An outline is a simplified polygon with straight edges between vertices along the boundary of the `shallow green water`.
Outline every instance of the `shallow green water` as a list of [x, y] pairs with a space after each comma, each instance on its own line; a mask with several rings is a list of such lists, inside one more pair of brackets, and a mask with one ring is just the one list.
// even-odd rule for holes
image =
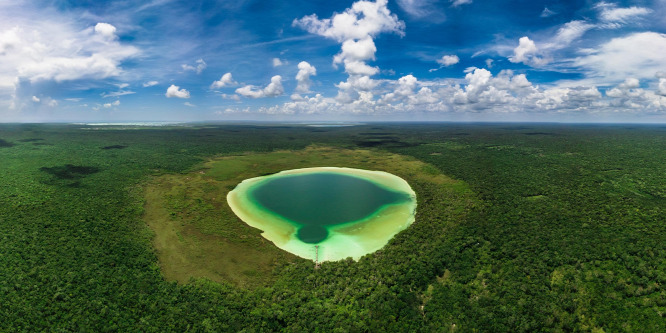
[[389, 190], [363, 178], [342, 174], [322, 172], [318, 173], [297, 174], [275, 178], [269, 178], [253, 187], [249, 194], [252, 200], [262, 208], [278, 215], [296, 225], [298, 229], [297, 237], [302, 241], [308, 243], [318, 243], [326, 239], [329, 233], [327, 227], [348, 223], [364, 219], [374, 214], [386, 205], [397, 204], [411, 200], [409, 194]]

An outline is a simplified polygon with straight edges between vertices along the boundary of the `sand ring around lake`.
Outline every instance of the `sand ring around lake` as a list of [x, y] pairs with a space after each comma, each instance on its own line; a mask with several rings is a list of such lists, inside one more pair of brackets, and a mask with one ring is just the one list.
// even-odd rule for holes
[[396, 234], [405, 229], [414, 222], [416, 203], [416, 194], [405, 180], [387, 172], [335, 167], [317, 167], [288, 170], [266, 176], [246, 179], [227, 194], [227, 201], [233, 212], [245, 223], [263, 231], [262, 236], [284, 250], [304, 258], [315, 260], [315, 246], [318, 246], [318, 261], [335, 261], [351, 257], [357, 261], [363, 255], [379, 250]]

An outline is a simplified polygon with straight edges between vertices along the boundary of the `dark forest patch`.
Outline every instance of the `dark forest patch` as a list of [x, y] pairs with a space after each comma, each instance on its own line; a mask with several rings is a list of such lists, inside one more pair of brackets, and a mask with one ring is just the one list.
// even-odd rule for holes
[[106, 150], [117, 149], [124, 149], [128, 147], [127, 145], [112, 145], [108, 146], [102, 147], [100, 148]]
[[392, 147], [396, 148], [409, 147], [417, 146], [419, 144], [410, 143], [402, 141], [392, 138], [375, 138], [377, 139], [357, 140], [353, 142], [359, 147], [369, 148], [376, 147]]
[[559, 134], [548, 132], [527, 132], [522, 134], [527, 135], [533, 136], [535, 135], [552, 136], [556, 136]]
[[360, 135], [369, 136], [378, 136], [391, 135], [395, 135], [395, 133], [387, 132], [362, 132], [358, 134]]
[[80, 179], [92, 174], [99, 172], [100, 170], [99, 168], [91, 166], [80, 166], [69, 164], [63, 166], [47, 167], [43, 167], [39, 169], [42, 171], [53, 176], [58, 179], [66, 179], [71, 180], [76, 179]]
[[2, 139], [0, 139], [0, 148], [6, 147], [10, 147], [14, 146], [14, 144], [10, 142], [6, 141]]
[[44, 141], [44, 139], [42, 138], [27, 138], [29, 139], [25, 139], [17, 140], [20, 142], [33, 142]]
[[534, 127], [524, 126], [514, 126], [512, 127], [502, 127], [503, 130], [526, 130], [531, 129]]

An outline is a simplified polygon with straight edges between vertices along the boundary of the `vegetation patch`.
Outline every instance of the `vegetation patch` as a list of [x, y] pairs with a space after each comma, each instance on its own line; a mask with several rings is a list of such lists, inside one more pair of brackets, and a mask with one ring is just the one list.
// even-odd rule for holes
[[227, 193], [245, 179], [275, 173], [283, 170], [324, 166], [345, 167], [391, 172], [411, 182], [436, 184], [451, 186], [458, 183], [441, 174], [436, 168], [419, 161], [399, 155], [375, 151], [311, 146], [303, 150], [286, 151], [258, 154], [247, 154], [210, 159], [199, 168], [189, 173], [155, 177], [146, 187], [145, 221], [155, 232], [154, 243], [162, 270], [167, 279], [184, 283], [191, 279], [204, 277], [219, 282], [224, 281], [243, 287], [255, 287], [269, 284], [276, 280], [275, 269], [284, 265], [304, 260], [278, 248], [272, 243], [263, 238], [260, 231], [249, 226], [236, 217], [226, 202]]

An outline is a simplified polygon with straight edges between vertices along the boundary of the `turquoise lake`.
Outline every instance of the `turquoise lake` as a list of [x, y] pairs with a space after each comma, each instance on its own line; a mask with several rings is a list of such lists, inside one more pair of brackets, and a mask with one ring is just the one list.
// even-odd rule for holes
[[399, 204], [412, 200], [411, 196], [403, 192], [392, 191], [365, 179], [344, 174], [325, 172], [315, 173], [297, 174], [267, 179], [253, 187], [249, 194], [250, 198], [260, 207], [283, 218], [296, 226], [298, 230], [297, 237], [303, 242], [313, 244], [325, 241], [329, 234], [328, 227], [354, 222], [368, 218], [379, 211], [387, 205]]

